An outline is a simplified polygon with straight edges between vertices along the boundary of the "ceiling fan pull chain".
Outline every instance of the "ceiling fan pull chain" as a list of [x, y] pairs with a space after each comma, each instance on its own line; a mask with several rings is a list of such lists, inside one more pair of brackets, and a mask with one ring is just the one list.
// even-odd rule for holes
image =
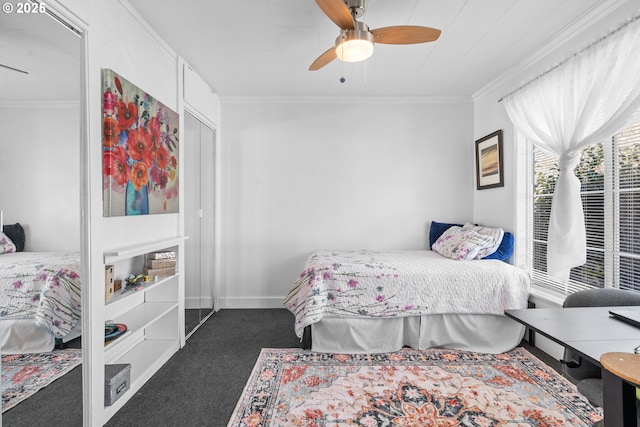
[[[346, 80], [344, 76], [344, 63], [345, 62], [341, 61], [341, 75], [340, 80], [339, 78], [340, 83], [345, 83]], [[341, 44], [341, 49], [344, 50], [344, 46], [342, 45]]]

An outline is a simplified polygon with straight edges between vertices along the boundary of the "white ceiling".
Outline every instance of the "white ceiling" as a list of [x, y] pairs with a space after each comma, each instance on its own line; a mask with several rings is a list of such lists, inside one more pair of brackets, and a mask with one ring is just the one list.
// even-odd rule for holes
[[[361, 19], [373, 29], [393, 25], [420, 25], [442, 29], [442, 36], [436, 42], [404, 46], [378, 44], [373, 56], [364, 62], [352, 64], [336, 60], [318, 71], [308, 71], [308, 67], [319, 55], [332, 46], [340, 30], [321, 11], [314, 0], [128, 0], [131, 4], [176, 52], [180, 54], [221, 97], [290, 96], [319, 97], [354, 96], [471, 96], [501, 75], [570, 33], [588, 25], [597, 15], [636, 1], [616, 0], [367, 0], [365, 14]], [[80, 58], [80, 42], [76, 35], [47, 15], [0, 13], [0, 64], [30, 71], [28, 75], [0, 68], [0, 101], [30, 99], [79, 100]], [[339, 83], [342, 76], [346, 77], [346, 83]], [[18, 0], [8, 0], [15, 5]]]
[[47, 14], [17, 14], [17, 3], [28, 3], [14, 0], [2, 0], [4, 5], [11, 4], [14, 8], [12, 13], [0, 12], [0, 64], [26, 71], [26, 74], [0, 67], [0, 101], [52, 100], [59, 101], [78, 101], [80, 96], [80, 37]]
[[[441, 29], [442, 36], [433, 43], [403, 46], [377, 44], [373, 57], [361, 63], [351, 64], [336, 60], [318, 71], [308, 71], [308, 67], [319, 55], [332, 46], [339, 33], [338, 27], [324, 15], [314, 0], [162, 0], [128, 0], [159, 34], [222, 96], [356, 96], [364, 94], [378, 96], [470, 96], [506, 70], [512, 67], [599, 7], [616, 1], [583, 0], [367, 0], [365, 13], [361, 19], [372, 29], [395, 25], [419, 25]], [[347, 79], [343, 85], [339, 80], [341, 75]]]

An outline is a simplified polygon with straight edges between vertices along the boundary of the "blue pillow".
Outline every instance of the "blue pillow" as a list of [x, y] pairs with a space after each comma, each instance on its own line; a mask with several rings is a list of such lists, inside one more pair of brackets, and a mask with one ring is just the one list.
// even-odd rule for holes
[[23, 228], [20, 223], [15, 223], [17, 224], [4, 225], [2, 230], [9, 239], [13, 242], [16, 247], [16, 252], [21, 252], [24, 250], [25, 242], [25, 232]]
[[514, 247], [514, 236], [509, 232], [504, 231], [504, 236], [497, 250], [493, 253], [481, 259], [497, 259], [502, 261], [506, 261], [510, 258], [513, 253]]
[[464, 224], [444, 223], [433, 221], [432, 220], [430, 228], [429, 237], [430, 249], [438, 238], [448, 229], [453, 226], [458, 226], [462, 227]]

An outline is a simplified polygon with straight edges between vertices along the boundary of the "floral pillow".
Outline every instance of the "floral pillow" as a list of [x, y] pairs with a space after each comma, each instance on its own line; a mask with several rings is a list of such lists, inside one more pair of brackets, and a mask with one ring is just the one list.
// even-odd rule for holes
[[464, 227], [454, 226], [449, 228], [438, 238], [432, 247], [432, 250], [446, 257], [457, 260], [470, 260], [479, 259], [492, 253], [497, 249], [500, 244], [504, 233], [502, 229], [492, 229], [485, 227], [481, 227], [466, 223]]
[[472, 243], [470, 238], [474, 231], [465, 231], [459, 226], [452, 226], [441, 235], [432, 246], [432, 250], [446, 257], [457, 260], [472, 260], [475, 256], [477, 252], [476, 245]]
[[3, 232], [0, 232], [0, 254], [5, 253], [11, 253], [16, 252], [16, 247], [12, 240], [7, 237]]
[[478, 240], [478, 245], [482, 246], [478, 251], [474, 259], [480, 259], [492, 254], [499, 248], [504, 236], [504, 230], [501, 228], [493, 228], [475, 225], [467, 223], [462, 227], [465, 230], [472, 230], [481, 236], [475, 236], [475, 239]]

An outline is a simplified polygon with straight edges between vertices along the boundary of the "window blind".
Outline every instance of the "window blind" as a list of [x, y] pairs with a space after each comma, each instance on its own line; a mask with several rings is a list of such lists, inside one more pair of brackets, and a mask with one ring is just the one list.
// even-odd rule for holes
[[618, 225], [617, 231], [614, 235], [614, 252], [613, 256], [616, 281], [620, 288], [640, 291], [640, 123], [628, 128], [614, 137], [614, 155], [615, 161], [613, 166], [617, 180], [615, 187], [615, 221]]
[[557, 160], [542, 150], [531, 145], [533, 164], [532, 219], [530, 223], [532, 240], [530, 266], [533, 282], [555, 292], [568, 293], [592, 287], [616, 287], [640, 291], [640, 122], [615, 135], [609, 140], [585, 148], [575, 172], [581, 183], [581, 196], [585, 218], [587, 246], [587, 261], [584, 265], [571, 269], [570, 280], [566, 283], [549, 278], [546, 273], [547, 253], [547, 234], [553, 193], [559, 173]]

